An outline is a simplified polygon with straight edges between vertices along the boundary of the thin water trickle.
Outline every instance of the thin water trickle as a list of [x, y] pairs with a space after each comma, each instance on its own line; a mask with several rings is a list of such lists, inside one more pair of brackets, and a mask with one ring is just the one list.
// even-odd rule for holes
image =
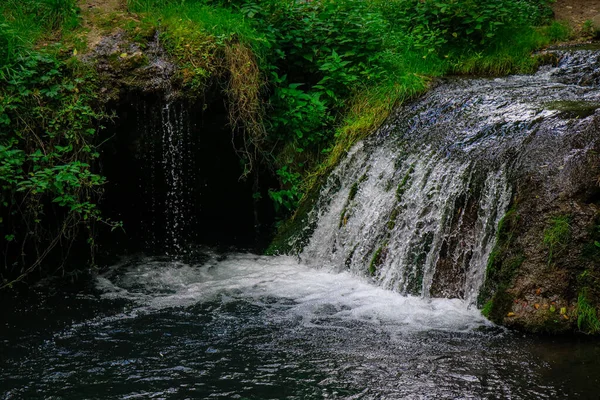
[[145, 207], [149, 213], [143, 222], [150, 228], [144, 233], [146, 248], [163, 249], [169, 256], [177, 256], [187, 253], [186, 247], [194, 236], [191, 227], [195, 225], [193, 208], [199, 199], [193, 197], [197, 173], [193, 151], [195, 146], [190, 125], [190, 120], [186, 106], [178, 102], [166, 101], [166, 104], [150, 105], [144, 102], [137, 106], [139, 135], [141, 139], [140, 151], [146, 170], [140, 178], [140, 187], [145, 193]]

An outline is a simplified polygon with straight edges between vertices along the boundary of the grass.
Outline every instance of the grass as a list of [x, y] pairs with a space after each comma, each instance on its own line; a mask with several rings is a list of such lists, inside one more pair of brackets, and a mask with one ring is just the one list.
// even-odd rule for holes
[[598, 318], [597, 311], [595, 307], [591, 305], [588, 299], [588, 292], [587, 288], [583, 288], [579, 293], [576, 311], [577, 317], [577, 326], [580, 331], [586, 334], [596, 334], [600, 333], [600, 321]]
[[549, 222], [549, 226], [544, 230], [543, 243], [548, 249], [549, 253], [548, 260], [548, 264], [551, 264], [556, 254], [563, 250], [570, 238], [571, 232], [571, 228], [569, 224], [570, 219], [569, 216], [559, 216], [552, 218]]
[[561, 22], [553, 21], [550, 25], [543, 27], [523, 27], [516, 31], [502, 32], [494, 43], [483, 52], [467, 54], [460, 57], [453, 67], [452, 72], [462, 74], [505, 75], [516, 73], [534, 73], [544, 56], [532, 56], [532, 52], [545, 47], [553, 43], [569, 39], [572, 33], [569, 27]]
[[60, 36], [62, 31], [72, 29], [78, 25], [78, 10], [75, 0], [5, 0], [0, 3], [0, 67], [7, 65], [17, 59], [22, 55], [33, 50], [35, 46], [43, 40], [54, 41]]
[[[212, 37], [217, 44], [224, 44], [231, 40], [234, 40], [249, 46], [259, 58], [265, 55], [267, 40], [243, 15], [229, 8], [212, 6], [202, 2], [177, 2], [157, 0], [128, 0], [128, 7], [129, 11], [142, 13], [144, 20], [165, 30], [169, 35], [183, 42], [185, 38], [180, 36], [192, 34]], [[193, 35], [186, 42], [193, 50], [195, 39]]]

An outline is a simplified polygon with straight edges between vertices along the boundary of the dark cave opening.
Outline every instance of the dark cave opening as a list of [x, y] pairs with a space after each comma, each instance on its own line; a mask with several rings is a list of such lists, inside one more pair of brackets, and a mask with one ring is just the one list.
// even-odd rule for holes
[[243, 164], [235, 149], [239, 137], [233, 137], [228, 121], [227, 111], [222, 97], [213, 96], [213, 100], [165, 99], [164, 93], [152, 94], [128, 93], [114, 107], [117, 116], [105, 130], [106, 143], [103, 147], [100, 168], [108, 180], [101, 205], [104, 216], [123, 223], [124, 231], [102, 235], [100, 242], [107, 253], [142, 251], [149, 254], [166, 254], [184, 253], [195, 244], [260, 251], [269, 243], [275, 215], [267, 190], [277, 184], [276, 177], [264, 166], [258, 166], [248, 177], [242, 177]]

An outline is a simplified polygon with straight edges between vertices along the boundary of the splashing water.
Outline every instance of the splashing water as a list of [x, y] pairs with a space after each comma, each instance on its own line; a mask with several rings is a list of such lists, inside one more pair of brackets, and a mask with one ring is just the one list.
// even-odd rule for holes
[[[210, 252], [186, 258], [140, 258], [127, 260], [99, 276], [88, 293], [36, 299], [31, 307], [20, 297], [0, 320], [0, 398], [124, 398], [322, 398], [345, 399], [504, 398], [517, 399], [596, 398], [600, 377], [597, 361], [600, 347], [596, 342], [522, 336], [493, 326], [471, 305], [481, 284], [499, 221], [509, 206], [517, 183], [524, 178], [548, 199], [559, 194], [557, 182], [567, 182], [598, 137], [594, 124], [599, 104], [597, 52], [562, 53], [558, 67], [546, 67], [533, 76], [516, 76], [498, 79], [448, 80], [419, 100], [402, 108], [377, 135], [356, 145], [328, 178], [302, 235], [294, 239], [302, 262], [292, 257], [265, 257], [246, 254], [217, 255]], [[156, 233], [150, 244], [168, 243], [168, 251], [186, 251], [187, 208], [193, 196], [187, 191], [190, 143], [184, 107], [176, 102], [141, 109], [142, 155], [151, 167], [141, 188], [147, 191], [150, 227], [167, 230], [165, 241]]]

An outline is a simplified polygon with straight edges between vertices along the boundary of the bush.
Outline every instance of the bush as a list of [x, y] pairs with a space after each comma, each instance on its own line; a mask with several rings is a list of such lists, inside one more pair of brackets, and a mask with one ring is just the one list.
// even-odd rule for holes
[[[93, 224], [102, 220], [96, 205], [104, 178], [92, 171], [92, 163], [99, 155], [94, 146], [97, 121], [102, 118], [102, 114], [94, 110], [95, 93], [92, 77], [81, 73], [78, 68], [51, 55], [37, 52], [32, 52], [9, 66], [0, 88], [0, 205], [0, 229], [7, 244], [4, 250], [6, 264], [4, 270], [0, 270], [1, 288], [27, 276], [55, 249], [68, 252], [71, 243], [80, 238], [80, 228], [94, 253]], [[105, 220], [110, 225], [117, 226]]]

